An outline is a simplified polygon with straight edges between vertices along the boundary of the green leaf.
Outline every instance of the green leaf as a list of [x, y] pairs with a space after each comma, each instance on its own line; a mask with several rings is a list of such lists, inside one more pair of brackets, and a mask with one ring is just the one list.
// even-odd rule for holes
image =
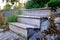
[[17, 22], [17, 16], [12, 14], [13, 15], [8, 16], [6, 20], [6, 22]]
[[32, 1], [28, 1], [25, 5], [25, 8], [29, 9], [36, 8], [40, 8], [44, 7], [47, 2], [51, 0], [30, 0]]

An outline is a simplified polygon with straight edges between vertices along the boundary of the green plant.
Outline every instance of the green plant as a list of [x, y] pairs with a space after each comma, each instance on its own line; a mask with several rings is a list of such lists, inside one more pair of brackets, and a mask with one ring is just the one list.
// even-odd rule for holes
[[7, 26], [5, 25], [0, 25], [0, 28], [5, 28]]
[[47, 2], [51, 0], [31, 0], [29, 1], [25, 4], [25, 8], [29, 9], [34, 8], [39, 8], [44, 7]]
[[20, 15], [24, 12], [23, 11], [21, 7], [14, 7], [14, 12], [13, 10], [12, 15], [14, 13], [16, 15]]
[[4, 9], [4, 11], [9, 11], [11, 9], [11, 5], [7, 4]]
[[60, 0], [50, 0], [48, 3], [49, 8], [50, 7], [54, 7], [55, 8], [60, 7]]
[[6, 22], [17, 22], [17, 16], [15, 15], [11, 15], [6, 18]]

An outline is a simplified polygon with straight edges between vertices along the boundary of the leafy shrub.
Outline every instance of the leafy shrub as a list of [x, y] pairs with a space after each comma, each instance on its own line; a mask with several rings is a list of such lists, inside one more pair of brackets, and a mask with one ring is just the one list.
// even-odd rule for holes
[[11, 15], [7, 17], [6, 22], [17, 22], [17, 16], [15, 15]]
[[54, 8], [60, 7], [60, 0], [51, 0], [48, 2], [48, 6], [51, 7], [56, 7]]
[[11, 5], [7, 4], [4, 9], [4, 11], [9, 11], [11, 9]]
[[29, 9], [34, 8], [39, 8], [44, 7], [47, 2], [51, 0], [31, 0], [29, 1], [25, 4], [25, 8]]

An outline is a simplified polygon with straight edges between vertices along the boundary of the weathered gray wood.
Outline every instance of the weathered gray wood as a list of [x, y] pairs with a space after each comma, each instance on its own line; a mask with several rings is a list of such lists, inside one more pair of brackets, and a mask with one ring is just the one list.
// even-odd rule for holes
[[18, 22], [26, 24], [35, 26], [39, 27], [40, 25], [40, 19], [36, 19], [28, 18], [20, 18], [19, 16], [18, 21]]
[[[50, 17], [50, 9], [46, 9], [42, 8], [44, 9], [27, 9], [23, 10], [23, 14], [22, 15], [18, 15], [18, 22], [27, 24], [36, 26], [40, 26], [40, 17]], [[24, 15], [24, 16], [23, 17], [23, 15]]]
[[33, 26], [21, 23], [10, 23], [10, 25], [14, 25], [23, 29], [32, 28], [39, 28], [41, 27]]
[[9, 24], [10, 31], [11, 29], [12, 31], [17, 33], [18, 34], [19, 34], [24, 37], [27, 37], [27, 30], [20, 28], [12, 24], [13, 25]]
[[10, 30], [11, 30], [21, 35], [26, 38], [28, 37], [28, 33], [29, 29], [36, 29], [34, 28], [39, 29], [40, 27], [27, 25], [26, 24], [18, 23], [9, 23], [9, 26]]
[[33, 16], [45, 17], [49, 17], [50, 15], [50, 10], [45, 9], [41, 10], [43, 9], [25, 9], [27, 10], [23, 10], [23, 14], [21, 15]]
[[40, 17], [36, 16], [28, 16], [18, 15], [18, 22], [23, 23], [30, 25], [37, 26], [37, 27], [40, 26]]
[[[32, 28], [32, 29], [38, 28], [36, 29], [40, 29], [40, 17], [50, 17], [50, 10], [48, 8], [47, 10], [43, 9], [29, 9], [27, 10], [23, 10], [23, 14], [22, 15], [18, 15], [18, 19], [17, 19], [19, 23], [9, 23], [9, 26], [10, 30], [11, 30], [27, 38], [29, 34], [30, 35], [29, 33], [28, 35], [28, 31]], [[29, 32], [32, 33], [34, 32], [34, 29], [33, 32]], [[23, 15], [24, 15], [24, 16], [23, 17]]]
[[19, 38], [19, 40], [25, 40], [23, 37], [19, 36], [15, 33], [14, 33], [11, 31], [4, 31], [6, 32], [1, 32], [0, 35], [0, 40], [14, 40]]
[[27, 18], [36, 19], [40, 19], [42, 17], [34, 16], [28, 16], [22, 15], [18, 15], [18, 19], [19, 17], [22, 18]]

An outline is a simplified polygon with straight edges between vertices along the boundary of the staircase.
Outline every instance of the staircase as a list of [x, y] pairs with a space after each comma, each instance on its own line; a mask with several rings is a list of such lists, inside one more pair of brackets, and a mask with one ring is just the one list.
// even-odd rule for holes
[[18, 34], [21, 34], [19, 35], [26, 39], [27, 38], [31, 37], [33, 35], [38, 32], [39, 32], [40, 28], [40, 18], [43, 17], [49, 17], [50, 15], [50, 10], [48, 9], [30, 9], [26, 10], [23, 10], [23, 14], [21, 15], [17, 15], [18, 19], [17, 18], [18, 22], [14, 23], [9, 23], [9, 26], [10, 30]]

